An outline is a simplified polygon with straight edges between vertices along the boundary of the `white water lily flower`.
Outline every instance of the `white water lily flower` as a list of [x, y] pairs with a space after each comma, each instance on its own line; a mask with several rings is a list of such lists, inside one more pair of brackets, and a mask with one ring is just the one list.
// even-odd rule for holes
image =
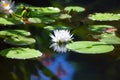
[[13, 2], [10, 0], [1, 0], [0, 5], [0, 12], [4, 13], [8, 15], [13, 13], [14, 11], [13, 12], [14, 8], [14, 2], [15, 4], [14, 0]]
[[52, 39], [53, 44], [49, 47], [53, 47], [54, 49], [54, 51], [61, 52], [66, 52], [67, 50], [67, 48], [65, 47], [67, 43], [73, 39], [72, 36], [74, 36], [70, 34], [70, 31], [66, 30], [55, 30], [54, 33], [54, 35], [51, 34], [50, 36]]
[[54, 35], [51, 34], [50, 37], [51, 37], [53, 42], [67, 42], [72, 40], [72, 36], [74, 35], [70, 35], [70, 31], [66, 30], [55, 30], [54, 33]]

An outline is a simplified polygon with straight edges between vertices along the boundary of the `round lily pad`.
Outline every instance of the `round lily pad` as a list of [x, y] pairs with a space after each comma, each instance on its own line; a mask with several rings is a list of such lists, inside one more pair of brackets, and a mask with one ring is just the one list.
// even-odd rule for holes
[[108, 44], [120, 44], [120, 38], [116, 36], [109, 36], [107, 37], [103, 37], [99, 40], [102, 42], [104, 42]]
[[5, 39], [4, 42], [9, 43], [7, 44], [18, 45], [22, 45], [20, 46], [25, 45], [29, 45], [35, 43], [35, 39], [27, 37], [17, 36], [15, 37], [10, 37]]
[[114, 26], [108, 25], [90, 25], [89, 29], [92, 31], [98, 32], [102, 32], [107, 28], [112, 28]]
[[2, 30], [4, 31], [0, 31], [0, 37], [4, 37], [13, 36], [19, 36], [17, 35], [24, 36], [30, 36], [30, 32], [23, 30]]
[[120, 20], [120, 14], [107, 13], [97, 13], [93, 14], [90, 14], [88, 18], [94, 21], [111, 21]]
[[107, 45], [106, 43], [102, 42], [86, 41], [78, 41], [76, 42], [75, 42], [67, 44], [67, 46], [66, 47], [71, 50], [79, 53], [86, 54], [100, 54], [109, 52], [113, 50], [115, 48], [111, 45]]
[[0, 50], [0, 55], [4, 56], [8, 58], [17, 59], [28, 59], [40, 57], [42, 54], [40, 51], [34, 49], [26, 48], [8, 48], [10, 49], [5, 49], [1, 51]]
[[21, 21], [13, 18], [8, 18], [0, 17], [0, 24], [3, 25], [14, 25], [23, 24]]
[[78, 6], [68, 6], [63, 9], [68, 12], [72, 11], [81, 12], [85, 11], [85, 8]]

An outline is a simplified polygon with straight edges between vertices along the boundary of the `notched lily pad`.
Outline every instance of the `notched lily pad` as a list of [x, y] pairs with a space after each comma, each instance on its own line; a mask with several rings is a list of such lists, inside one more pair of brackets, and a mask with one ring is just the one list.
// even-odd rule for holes
[[14, 25], [23, 24], [21, 21], [13, 18], [8, 18], [0, 17], [0, 24], [3, 25]]
[[68, 13], [72, 11], [81, 12], [85, 11], [85, 8], [78, 6], [68, 6], [63, 9], [68, 12]]
[[108, 28], [112, 28], [114, 26], [108, 25], [90, 25], [89, 29], [92, 31], [98, 32], [102, 32], [106, 29]]
[[26, 48], [8, 48], [10, 49], [5, 49], [1, 51], [0, 50], [0, 55], [3, 56], [8, 57], [6, 58], [19, 59], [28, 59], [40, 57], [42, 54], [40, 51], [34, 49]]
[[102, 42], [104, 42], [108, 44], [120, 44], [120, 38], [116, 36], [107, 36], [109, 37], [104, 37], [99, 40]]
[[86, 41], [78, 41], [76, 42], [75, 42], [67, 44], [67, 46], [66, 47], [71, 50], [79, 53], [86, 54], [100, 54], [109, 52], [113, 50], [115, 48], [111, 45], [107, 45], [106, 43], [102, 42]]
[[4, 31], [0, 31], [0, 37], [4, 37], [13, 36], [19, 36], [17, 35], [24, 36], [30, 36], [30, 32], [23, 30], [2, 30]]
[[93, 14], [90, 14], [88, 18], [94, 21], [113, 21], [120, 20], [120, 14], [107, 13], [97, 13]]
[[35, 39], [27, 37], [17, 36], [15, 37], [10, 37], [5, 39], [4, 42], [9, 43], [7, 44], [18, 45], [22, 46], [25, 45], [29, 45], [35, 43]]

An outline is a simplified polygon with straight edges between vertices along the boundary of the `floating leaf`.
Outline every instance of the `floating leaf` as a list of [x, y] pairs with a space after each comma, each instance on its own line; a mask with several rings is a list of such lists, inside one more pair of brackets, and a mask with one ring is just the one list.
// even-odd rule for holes
[[28, 18], [28, 21], [31, 23], [41, 23], [41, 19], [39, 18]]
[[60, 13], [60, 9], [56, 7], [36, 7], [21, 5], [23, 6], [17, 6], [17, 10], [16, 13], [22, 13], [20, 12], [24, 9], [29, 9], [30, 13], [31, 16], [29, 17], [38, 17], [42, 15], [44, 15], [48, 14], [46, 15], [50, 14], [48, 15], [53, 14]]
[[87, 41], [76, 41], [78, 42], [74, 42], [69, 44], [68, 43], [66, 47], [71, 50], [79, 53], [88, 54], [100, 54], [109, 52], [113, 50], [115, 48], [111, 45], [107, 45], [107, 44], [103, 42], [99, 42]]
[[5, 25], [14, 25], [23, 24], [21, 21], [13, 18], [6, 18], [0, 17], [0, 24]]
[[101, 39], [99, 40], [102, 42], [106, 42], [108, 44], [120, 44], [120, 38], [116, 36], [107, 36], [109, 37], [104, 37]]
[[0, 37], [4, 37], [13, 36], [19, 36], [17, 35], [24, 36], [30, 36], [30, 32], [23, 30], [2, 30], [4, 31], [0, 31]]
[[0, 55], [4, 56], [8, 58], [17, 59], [28, 59], [40, 57], [42, 54], [40, 51], [34, 49], [26, 48], [8, 48], [10, 49], [5, 49], [1, 51], [0, 50]]
[[78, 6], [67, 6], [67, 8], [66, 6], [64, 10], [68, 12], [68, 13], [72, 11], [81, 12], [85, 11], [85, 8]]
[[49, 18], [45, 17], [40, 19], [42, 20], [42, 23], [48, 24], [56, 22], [54, 21], [56, 20]]
[[14, 37], [10, 37], [5, 39], [4, 41], [9, 44], [16, 45], [29, 45], [35, 43], [35, 39], [26, 37], [18, 36]]
[[50, 30], [54, 30], [67, 29], [72, 29], [70, 27], [59, 25], [55, 25], [51, 26], [47, 26], [43, 28], [45, 29]]
[[101, 34], [101, 38], [109, 37], [116, 36], [115, 32], [110, 32], [112, 33], [105, 33]]
[[107, 28], [112, 28], [114, 26], [108, 25], [90, 25], [89, 29], [92, 31], [98, 32], [102, 32]]
[[58, 17], [61, 19], [68, 19], [73, 17], [67, 14], [62, 14]]
[[88, 18], [94, 21], [109, 21], [120, 20], [120, 14], [107, 13], [94, 13], [96, 14], [91, 14]]

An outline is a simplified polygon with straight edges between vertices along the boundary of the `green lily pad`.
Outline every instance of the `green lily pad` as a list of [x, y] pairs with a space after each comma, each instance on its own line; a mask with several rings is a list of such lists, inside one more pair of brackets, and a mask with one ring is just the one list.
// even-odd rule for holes
[[45, 18], [41, 18], [42, 23], [48, 24], [56, 22], [55, 21], [55, 20], [50, 18], [44, 17]]
[[67, 44], [67, 46], [66, 47], [71, 50], [79, 53], [86, 54], [100, 54], [109, 52], [113, 50], [115, 48], [111, 45], [107, 45], [106, 43], [102, 42], [86, 41], [78, 41], [76, 42], [75, 42]]
[[116, 36], [115, 32], [110, 32], [112, 33], [104, 33], [100, 35], [102, 39], [103, 38], [109, 37]]
[[41, 19], [39, 18], [28, 18], [28, 21], [31, 23], [41, 23]]
[[8, 48], [10, 49], [5, 49], [1, 51], [0, 50], [0, 55], [3, 56], [8, 57], [6, 58], [19, 59], [28, 59], [40, 57], [42, 54], [40, 51], [34, 49], [26, 48]]
[[92, 31], [98, 32], [102, 32], [107, 28], [112, 28], [114, 26], [108, 25], [90, 25], [89, 29]]
[[43, 28], [45, 29], [50, 30], [53, 31], [51, 30], [56, 30], [65, 29], [70, 30], [71, 28], [66, 26], [58, 25], [54, 25], [52, 26], [47, 26]]
[[93, 14], [90, 14], [88, 18], [94, 21], [113, 21], [120, 20], [120, 14], [107, 13], [97, 13]]
[[33, 16], [39, 16], [37, 15], [42, 16], [38, 14], [40, 14], [44, 15], [45, 14], [51, 14], [60, 13], [60, 9], [56, 7], [36, 7], [21, 5], [23, 6], [17, 6], [17, 10], [16, 13], [20, 12], [23, 8], [28, 9], [30, 10], [30, 14]]
[[61, 19], [68, 19], [72, 18], [72, 16], [67, 14], [62, 14], [58, 17]]
[[120, 44], [120, 38], [116, 36], [107, 36], [109, 37], [104, 37], [99, 40], [102, 42], [104, 42], [108, 44]]
[[15, 36], [17, 37], [13, 37], [7, 38], [3, 41], [9, 44], [16, 45], [22, 45], [20, 46], [25, 45], [29, 45], [35, 43], [35, 39], [26, 37], [19, 36]]
[[6, 18], [0, 17], [0, 24], [3, 25], [14, 25], [23, 24], [21, 21], [13, 18]]
[[2, 30], [4, 31], [0, 31], [0, 37], [4, 37], [13, 36], [19, 36], [17, 35], [24, 36], [30, 36], [30, 32], [23, 30]]
[[85, 8], [78, 6], [68, 6], [63, 9], [68, 12], [68, 13], [72, 11], [81, 12], [85, 11]]

